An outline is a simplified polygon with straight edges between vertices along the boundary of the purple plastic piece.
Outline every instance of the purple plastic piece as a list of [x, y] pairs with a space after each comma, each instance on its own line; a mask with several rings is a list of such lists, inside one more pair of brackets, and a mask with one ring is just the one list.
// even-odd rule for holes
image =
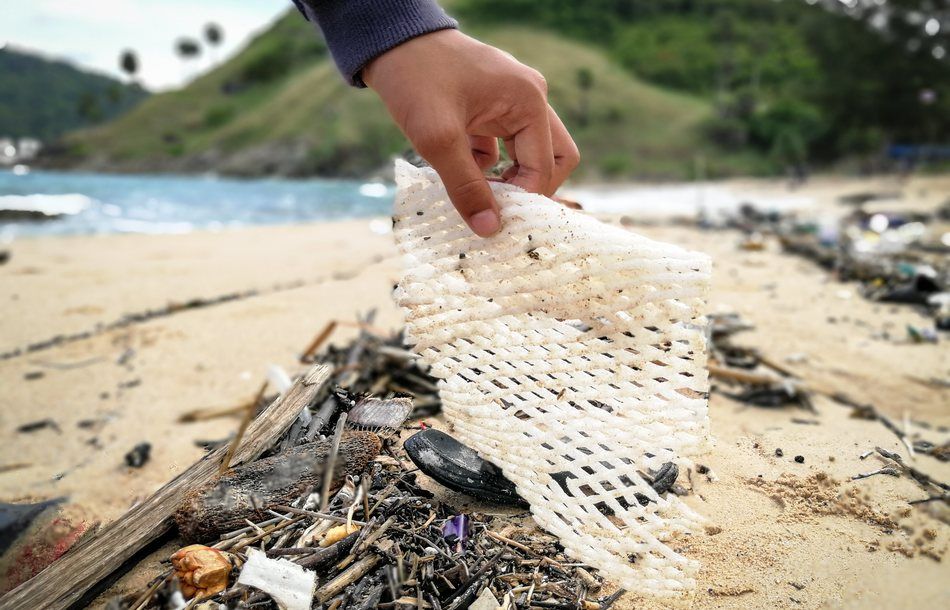
[[469, 519], [466, 515], [462, 514], [449, 518], [442, 527], [442, 533], [448, 544], [457, 552], [461, 551], [465, 542], [469, 535], [470, 523]]

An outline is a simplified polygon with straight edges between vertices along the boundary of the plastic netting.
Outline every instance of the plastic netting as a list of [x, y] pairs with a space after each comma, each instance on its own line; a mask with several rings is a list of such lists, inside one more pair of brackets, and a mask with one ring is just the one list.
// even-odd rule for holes
[[503, 230], [489, 240], [474, 236], [454, 210], [435, 171], [397, 161], [394, 233], [407, 267], [395, 294], [407, 317], [407, 336], [439, 381], [445, 416], [458, 438], [502, 469], [529, 503], [537, 524], [559, 537], [567, 552], [627, 588], [664, 597], [692, 591], [697, 564], [670, 548], [674, 537], [694, 531], [702, 519], [673, 494], [658, 495], [649, 484], [650, 474], [671, 461], [684, 468], [708, 440], [706, 345], [702, 308], [712, 266], [706, 256], [643, 237], [566, 208], [546, 198], [499, 183], [492, 186], [502, 210]]

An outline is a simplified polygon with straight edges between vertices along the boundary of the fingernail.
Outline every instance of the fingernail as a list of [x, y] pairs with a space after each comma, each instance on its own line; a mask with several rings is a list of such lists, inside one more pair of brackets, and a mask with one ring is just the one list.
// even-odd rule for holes
[[488, 237], [495, 234], [500, 228], [500, 219], [497, 212], [492, 209], [487, 209], [476, 213], [469, 218], [469, 223], [473, 231], [481, 237]]

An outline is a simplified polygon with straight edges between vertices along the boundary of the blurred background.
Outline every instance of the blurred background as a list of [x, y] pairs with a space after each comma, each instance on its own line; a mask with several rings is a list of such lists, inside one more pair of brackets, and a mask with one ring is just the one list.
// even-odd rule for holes
[[[7, 6], [0, 28], [0, 160], [0, 199], [6, 240], [23, 233], [126, 231], [175, 232], [240, 224], [280, 223], [387, 213], [392, 189], [386, 185], [392, 156], [407, 152], [407, 145], [374, 94], [345, 87], [313, 26], [284, 0], [186, 2], [182, 0], [41, 0]], [[950, 166], [950, 8], [940, 0], [586, 0], [447, 0], [443, 3], [469, 33], [508, 51], [548, 76], [552, 101], [578, 143], [584, 159], [573, 183], [624, 181], [677, 182], [747, 176], [788, 178], [797, 182], [816, 172], [863, 176], [883, 172], [942, 172]], [[273, 181], [272, 177], [351, 179], [347, 181]], [[208, 176], [254, 178], [249, 181], [210, 180]], [[57, 215], [58, 222], [37, 224], [28, 221]]]

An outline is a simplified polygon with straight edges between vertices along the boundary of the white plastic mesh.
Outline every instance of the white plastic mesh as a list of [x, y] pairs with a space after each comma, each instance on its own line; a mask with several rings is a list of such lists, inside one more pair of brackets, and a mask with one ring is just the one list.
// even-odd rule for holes
[[[684, 468], [708, 439], [705, 337], [700, 311], [711, 268], [708, 257], [639, 236], [508, 185], [492, 184], [502, 211], [503, 231], [488, 240], [474, 236], [451, 205], [436, 172], [399, 161], [396, 166], [397, 192], [394, 220], [395, 241], [406, 258], [406, 269], [395, 295], [407, 314], [407, 337], [438, 379], [445, 415], [457, 438], [503, 469], [529, 504], [537, 524], [558, 536], [567, 551], [628, 589], [664, 596], [692, 591], [697, 564], [667, 546], [674, 535], [691, 532], [701, 519], [673, 494], [659, 497], [641, 475], [671, 460]], [[634, 494], [650, 500], [641, 506]]]

